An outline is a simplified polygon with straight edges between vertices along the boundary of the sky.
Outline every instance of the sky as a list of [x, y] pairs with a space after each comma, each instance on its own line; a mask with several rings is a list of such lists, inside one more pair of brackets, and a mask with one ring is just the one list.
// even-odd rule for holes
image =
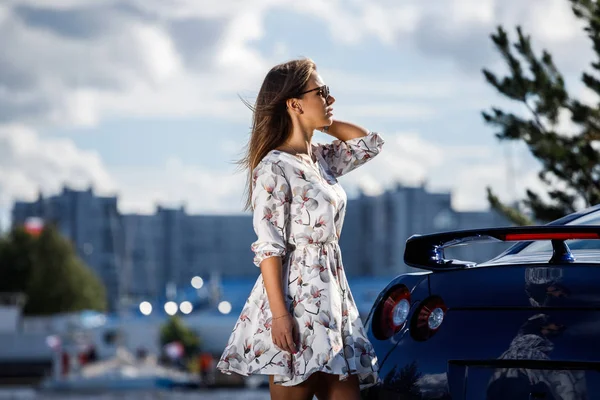
[[[430, 192], [452, 192], [453, 207], [459, 211], [488, 209], [485, 187], [489, 185], [507, 202], [522, 196], [525, 187], [539, 188], [538, 165], [521, 143], [501, 143], [494, 137], [495, 129], [485, 124], [480, 112], [495, 106], [522, 111], [502, 97], [483, 79], [482, 67], [502, 75], [506, 70], [489, 37], [501, 23], [514, 39], [517, 24], [532, 36], [535, 51], [550, 50], [572, 93], [596, 102], [578, 81], [592, 59], [590, 43], [565, 0], [306, 0], [300, 1], [278, 0], [120, 0], [5, 0], [0, 2], [0, 224], [7, 221], [14, 201], [58, 194], [64, 184], [76, 189], [92, 188], [99, 195], [117, 195], [121, 212], [153, 213], [157, 206], [184, 207], [190, 213], [230, 214], [242, 212], [245, 176], [235, 165], [249, 137], [251, 114], [240, 98], [253, 102], [265, 75], [272, 66], [299, 57], [311, 57], [335, 98], [334, 118], [356, 123], [381, 134], [387, 142], [380, 156], [340, 180], [351, 198], [360, 191], [374, 196], [397, 185], [424, 185]], [[333, 138], [317, 132], [315, 142], [328, 142]], [[570, 127], [567, 115], [560, 124]]]

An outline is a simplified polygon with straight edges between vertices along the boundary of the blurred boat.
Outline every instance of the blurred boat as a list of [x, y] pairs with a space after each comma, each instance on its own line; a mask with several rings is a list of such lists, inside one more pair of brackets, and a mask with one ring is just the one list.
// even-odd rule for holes
[[191, 388], [200, 386], [200, 380], [198, 376], [169, 367], [158, 365], [155, 358], [151, 357], [140, 360], [124, 349], [119, 349], [113, 358], [87, 364], [76, 370], [66, 375], [55, 374], [42, 382], [39, 389], [44, 390], [77, 392], [86, 391], [105, 391], [151, 389], [169, 389], [179, 387]]

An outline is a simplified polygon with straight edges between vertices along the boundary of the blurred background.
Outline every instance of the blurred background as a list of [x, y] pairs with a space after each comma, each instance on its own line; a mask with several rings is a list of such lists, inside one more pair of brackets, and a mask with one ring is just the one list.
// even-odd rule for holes
[[[247, 397], [268, 398], [264, 379], [222, 375], [213, 369], [260, 270], [253, 265], [250, 245], [255, 238], [250, 214], [242, 212], [245, 173], [235, 169], [249, 136], [251, 113], [239, 98], [253, 101], [266, 73], [274, 65], [298, 57], [311, 57], [336, 100], [334, 118], [354, 122], [382, 134], [387, 143], [376, 160], [340, 179], [350, 198], [341, 243], [346, 272], [361, 314], [365, 317], [378, 294], [395, 275], [414, 271], [403, 263], [404, 243], [412, 234], [546, 222], [600, 201], [600, 171], [597, 97], [600, 84], [594, 77], [596, 31], [584, 31], [600, 14], [596, 1], [560, 0], [438, 0], [425, 2], [380, 0], [243, 0], [112, 0], [82, 1], [3, 0], [0, 11], [0, 396], [92, 398], [110, 398], [126, 389], [131, 399], [165, 394], [186, 398], [202, 391], [207, 398], [230, 398], [243, 389]], [[497, 256], [507, 246], [491, 244], [451, 249], [447, 256], [480, 262]], [[325, 134], [316, 133], [315, 142], [331, 141]]]

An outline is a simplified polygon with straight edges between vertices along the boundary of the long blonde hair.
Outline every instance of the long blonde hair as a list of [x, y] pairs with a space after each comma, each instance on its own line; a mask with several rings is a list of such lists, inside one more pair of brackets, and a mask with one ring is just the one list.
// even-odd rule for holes
[[297, 96], [306, 86], [312, 73], [316, 68], [316, 64], [310, 59], [306, 58], [291, 61], [277, 65], [268, 72], [262, 84], [254, 106], [243, 100], [246, 105], [253, 111], [253, 117], [250, 138], [246, 148], [245, 155], [238, 163], [247, 173], [247, 178], [245, 194], [246, 198], [244, 210], [252, 209], [252, 187], [253, 171], [263, 158], [272, 150], [283, 144], [288, 138], [292, 130], [292, 122], [287, 110], [286, 100]]

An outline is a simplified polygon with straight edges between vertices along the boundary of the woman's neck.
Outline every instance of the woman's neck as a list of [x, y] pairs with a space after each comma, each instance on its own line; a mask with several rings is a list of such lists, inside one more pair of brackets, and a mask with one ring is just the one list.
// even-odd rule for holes
[[313, 135], [313, 130], [309, 130], [303, 129], [299, 127], [295, 127], [291, 134], [284, 144], [288, 149], [290, 148], [294, 150], [297, 154], [306, 154], [311, 155], [311, 142]]

